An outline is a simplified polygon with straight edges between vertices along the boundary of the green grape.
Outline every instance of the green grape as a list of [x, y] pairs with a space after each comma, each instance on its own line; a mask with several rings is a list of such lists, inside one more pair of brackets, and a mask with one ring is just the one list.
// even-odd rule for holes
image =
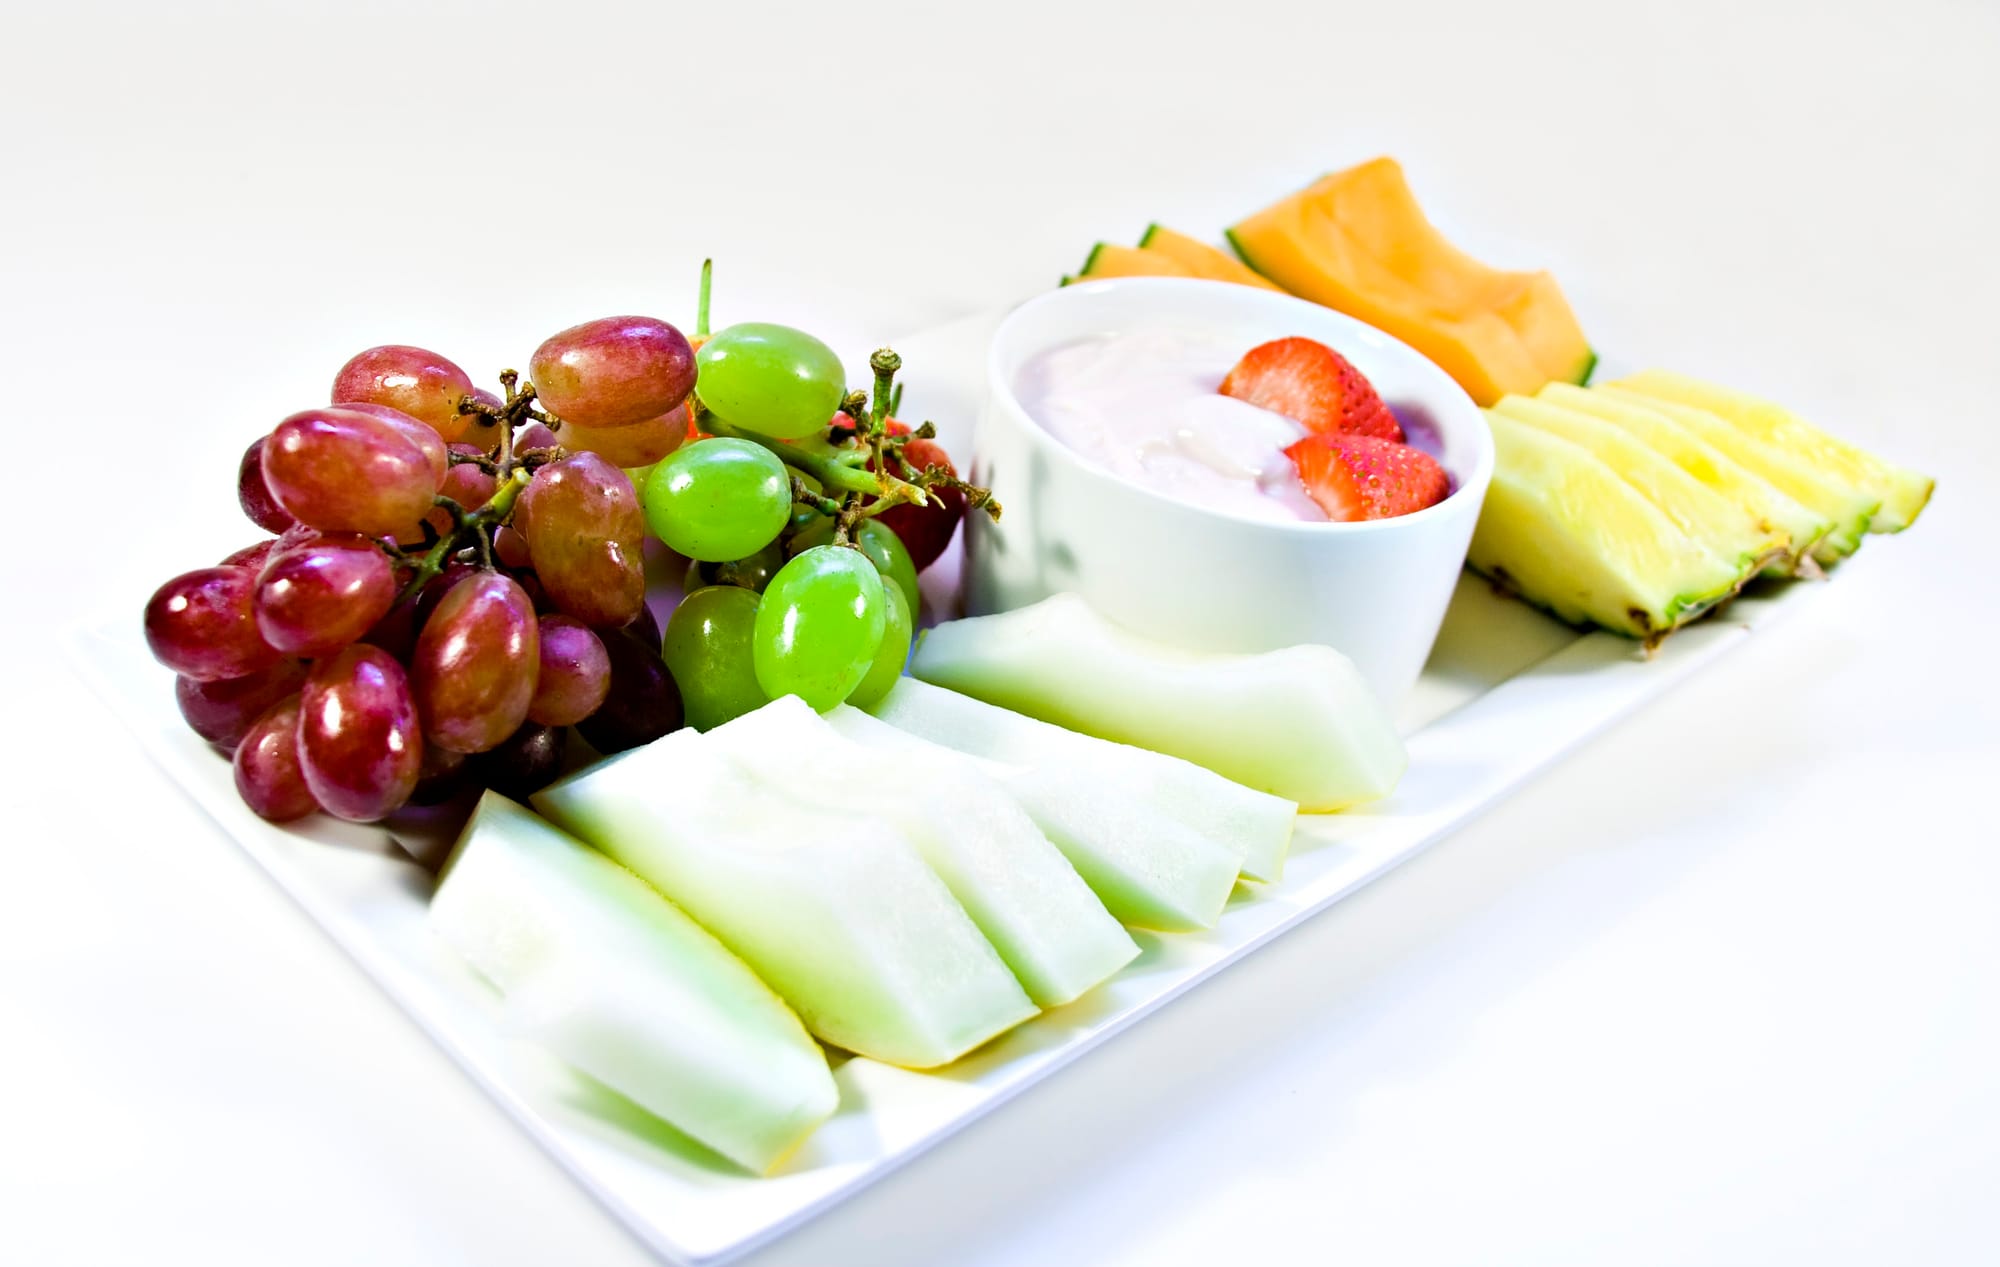
[[828, 428], [845, 395], [845, 373], [838, 357], [826, 344], [806, 333], [789, 327], [764, 323], [742, 323], [725, 328], [703, 344], [697, 355], [698, 378], [695, 392], [704, 406], [730, 425], [781, 439], [797, 439]]
[[850, 694], [847, 702], [862, 708], [869, 707], [886, 695], [903, 673], [909, 657], [913, 633], [911, 611], [898, 585], [884, 585], [887, 602], [887, 617], [881, 645], [873, 662], [860, 683]]
[[758, 593], [735, 586], [712, 586], [691, 592], [674, 610], [664, 634], [662, 655], [680, 690], [687, 723], [703, 732], [767, 703], [753, 667], [752, 639], [760, 605]]
[[772, 580], [757, 612], [752, 649], [756, 680], [771, 699], [794, 693], [821, 713], [844, 701], [867, 674], [881, 646], [888, 618], [886, 588], [873, 564], [855, 549], [824, 545], [804, 552], [786, 564]]
[[762, 549], [742, 559], [723, 562], [694, 561], [689, 564], [683, 583], [683, 593], [689, 593], [709, 585], [724, 585], [737, 586], [761, 593], [787, 558], [780, 541], [774, 540]]
[[788, 475], [781, 459], [760, 445], [746, 440], [713, 437], [681, 448], [663, 458], [648, 474], [641, 502], [649, 528], [669, 547], [694, 560], [716, 562], [735, 560], [754, 554], [777, 538], [789, 520], [791, 504]]
[[[893, 529], [873, 518], [861, 520], [854, 528], [854, 543], [875, 565], [885, 581], [893, 582], [902, 592], [912, 613], [920, 610], [920, 596], [916, 569], [909, 553]], [[816, 520], [792, 537], [788, 547], [795, 553], [832, 542], [836, 525], [831, 517], [816, 514]]]

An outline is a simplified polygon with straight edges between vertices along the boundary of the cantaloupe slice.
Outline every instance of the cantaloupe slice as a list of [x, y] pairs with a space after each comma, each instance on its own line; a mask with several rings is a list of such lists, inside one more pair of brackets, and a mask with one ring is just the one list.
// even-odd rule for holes
[[1079, 281], [1107, 278], [1152, 276], [1195, 277], [1195, 272], [1167, 254], [1107, 243], [1098, 243], [1092, 249], [1083, 266], [1075, 276], [1062, 278], [1064, 285]]
[[1182, 758], [1248, 787], [1273, 794], [1310, 811], [1332, 811], [1387, 796], [1408, 764], [1392, 720], [1349, 659], [1327, 646], [1302, 646], [1256, 655], [1192, 655], [1155, 643], [1105, 622], [1076, 594], [1058, 594], [1024, 609], [943, 623], [923, 634], [910, 669], [919, 679], [1085, 734]]
[[[783, 784], [771, 792], [842, 811], [880, 814], [900, 827], [990, 941], [1034, 1002], [1046, 1008], [1070, 1002], [1138, 956], [1139, 948], [1022, 809], [968, 758], [941, 748], [901, 753], [882, 761], [796, 697], [786, 697], [710, 731], [705, 739], [745, 766], [767, 768], [773, 752], [804, 750], [811, 758], [786, 764]], [[865, 725], [891, 729], [886, 723], [842, 706]]]
[[1148, 226], [1138, 245], [1140, 250], [1166, 256], [1184, 267], [1195, 277], [1233, 282], [1283, 293], [1281, 288], [1220, 249], [1155, 223]]
[[1495, 473], [1468, 554], [1469, 565], [1568, 622], [1596, 624], [1651, 644], [1735, 593], [1750, 574], [1737, 558], [1725, 558], [1690, 536], [1606, 463], [1579, 444], [1488, 411], [1496, 449]]
[[912, 678], [905, 678], [868, 711], [902, 731], [994, 763], [1004, 786], [1122, 924], [1171, 932], [1210, 927], [1219, 916], [1238, 875], [1251, 868], [1275, 880], [1294, 825], [1291, 803], [1231, 783], [1189, 762], [1077, 734]]
[[1605, 392], [1553, 382], [1542, 389], [1537, 399], [1592, 415], [1618, 427], [1701, 482], [1787, 534], [1788, 541], [1785, 571], [1796, 572], [1817, 544], [1836, 526], [1833, 519], [1808, 507], [1725, 452], [1661, 412], [1620, 399]]
[[1034, 1014], [1036, 1009], [999, 956], [936, 873], [896, 827], [885, 819], [810, 806], [772, 791], [792, 754], [771, 752], [771, 778], [753, 778], [692, 730], [683, 730], [593, 765], [536, 793], [534, 803], [545, 815], [632, 869], [694, 917], [786, 1000], [813, 1033], [830, 1044], [894, 1064], [923, 1069], [947, 1063]]
[[839, 1097], [823, 1054], [794, 1014], [748, 967], [695, 922], [632, 873], [509, 800], [489, 791], [480, 802], [444, 869], [429, 914], [433, 931], [506, 995], [510, 1022], [523, 1034], [721, 1154], [759, 1173], [777, 1163], [834, 1111]]
[[1542, 431], [1576, 442], [1604, 461], [1657, 506], [1689, 537], [1700, 542], [1724, 558], [1734, 558], [1746, 571], [1755, 572], [1789, 555], [1789, 536], [1739, 504], [1696, 479], [1660, 453], [1611, 422], [1538, 398], [1507, 396], [1493, 410]]
[[1870, 520], [1869, 532], [1898, 533], [1916, 520], [1935, 489], [1934, 479], [1892, 463], [1828, 434], [1781, 406], [1750, 394], [1664, 370], [1646, 370], [1617, 381], [1616, 386], [1649, 397], [1706, 410], [1753, 438], [1796, 454], [1827, 474], [1881, 501], [1881, 510]]
[[1610, 399], [1655, 410], [1726, 453], [1808, 507], [1834, 521], [1834, 526], [1813, 550], [1812, 556], [1818, 563], [1831, 564], [1855, 551], [1882, 505], [1879, 495], [1837, 478], [1815, 466], [1808, 457], [1748, 433], [1706, 410], [1627, 390], [1614, 384], [1592, 389]]

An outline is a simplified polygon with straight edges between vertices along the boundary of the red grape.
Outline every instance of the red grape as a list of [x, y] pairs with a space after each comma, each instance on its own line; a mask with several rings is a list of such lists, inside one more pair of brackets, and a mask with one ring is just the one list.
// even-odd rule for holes
[[532, 450], [555, 448], [560, 442], [555, 433], [547, 426], [539, 422], [534, 422], [514, 433], [513, 452], [522, 453]]
[[387, 423], [412, 440], [424, 454], [432, 469], [436, 482], [441, 484], [449, 468], [449, 451], [447, 443], [436, 431], [400, 410], [389, 406], [362, 402], [341, 404], [342, 409], [366, 413]]
[[525, 540], [536, 574], [556, 607], [594, 627], [617, 627], [632, 621], [644, 603], [644, 578], [641, 551], [645, 525], [632, 484], [622, 471], [593, 453], [580, 453], [540, 468], [516, 504], [513, 525]]
[[633, 468], [651, 465], [676, 450], [687, 439], [688, 413], [684, 405], [664, 415], [624, 427], [588, 429], [566, 421], [558, 441], [568, 450], [594, 452], [620, 468]]
[[279, 538], [269, 538], [233, 552], [220, 561], [220, 566], [235, 566], [247, 568], [253, 572], [260, 572], [268, 558], [283, 539]]
[[327, 531], [348, 531], [383, 537], [406, 531], [429, 511], [437, 484], [430, 461], [414, 441], [397, 428], [369, 414], [337, 408], [308, 410], [286, 418], [271, 435], [263, 453], [264, 476], [278, 502], [303, 523]]
[[253, 603], [258, 629], [267, 643], [289, 654], [319, 658], [360, 639], [388, 612], [398, 593], [391, 561], [372, 541], [358, 535], [344, 534], [324, 537], [294, 549], [276, 552], [262, 573]]
[[[457, 502], [462, 509], [469, 512], [483, 506], [490, 500], [497, 488], [496, 477], [473, 462], [461, 462], [450, 466], [439, 486], [438, 493]], [[451, 530], [451, 517], [443, 507], [437, 507], [425, 516], [441, 537]], [[452, 451], [466, 456], [478, 456], [481, 452], [473, 445], [461, 443], [450, 446]]]
[[[417, 593], [396, 599], [384, 615], [357, 640], [378, 647], [399, 661], [407, 664], [414, 650], [420, 626], [425, 590], [420, 589]], [[407, 578], [399, 573], [397, 583], [399, 587], [407, 583]]]
[[521, 726], [536, 690], [540, 663], [536, 617], [527, 594], [509, 576], [484, 570], [453, 585], [424, 624], [412, 660], [411, 679], [426, 737], [437, 747], [470, 753], [492, 748]]
[[681, 405], [696, 384], [695, 353], [685, 337], [671, 324], [649, 317], [624, 316], [599, 319], [563, 331], [544, 341], [531, 357], [529, 373], [539, 398], [549, 411], [583, 428], [615, 428], [659, 418]]
[[681, 727], [685, 720], [679, 691], [661, 656], [658, 638], [646, 640], [630, 629], [607, 631], [602, 640], [611, 664], [611, 689], [605, 701], [591, 716], [576, 724], [576, 730], [599, 752], [608, 755], [647, 743]]
[[277, 503], [266, 483], [262, 466], [262, 456], [267, 437], [260, 437], [247, 448], [239, 465], [238, 482], [239, 504], [248, 518], [262, 528], [273, 533], [282, 533], [296, 523], [295, 518]]
[[569, 726], [589, 716], [604, 702], [610, 686], [610, 660], [601, 640], [585, 625], [571, 617], [558, 614], [542, 618], [539, 623], [539, 678], [527, 714], [530, 720], [549, 726]]
[[479, 755], [473, 762], [474, 772], [482, 784], [514, 800], [522, 800], [551, 783], [561, 771], [566, 753], [568, 733], [566, 729], [529, 722], [493, 749]]
[[499, 561], [508, 568], [520, 570], [532, 568], [532, 561], [525, 539], [513, 527], [504, 525], [496, 529], [493, 541], [494, 552]]
[[233, 759], [234, 782], [241, 798], [258, 815], [275, 823], [299, 819], [321, 808], [302, 771], [299, 738], [302, 701], [295, 694], [270, 707], [255, 720], [236, 748]]
[[375, 821], [398, 809], [410, 796], [421, 768], [424, 745], [407, 677], [401, 666], [382, 649], [358, 643], [314, 665], [303, 689], [297, 745], [299, 762], [306, 783], [322, 807], [336, 816], [355, 821]]
[[147, 603], [144, 618], [145, 638], [154, 657], [178, 674], [203, 682], [248, 676], [275, 663], [281, 655], [259, 635], [252, 602], [258, 573], [243, 566], [201, 568], [178, 576], [162, 585]]
[[443, 749], [426, 743], [418, 780], [408, 803], [422, 806], [437, 805], [454, 798], [466, 784], [472, 772], [468, 755]]
[[233, 750], [261, 714], [274, 703], [298, 691], [308, 671], [304, 663], [286, 658], [267, 668], [243, 677], [204, 682], [185, 677], [176, 677], [175, 690], [177, 705], [188, 726], [204, 739], [223, 748]]
[[365, 350], [348, 361], [337, 373], [330, 398], [332, 403], [364, 402], [396, 408], [433, 429], [448, 442], [459, 439], [470, 424], [470, 416], [458, 412], [459, 399], [476, 394], [469, 376], [458, 365], [435, 353], [409, 345], [384, 345]]

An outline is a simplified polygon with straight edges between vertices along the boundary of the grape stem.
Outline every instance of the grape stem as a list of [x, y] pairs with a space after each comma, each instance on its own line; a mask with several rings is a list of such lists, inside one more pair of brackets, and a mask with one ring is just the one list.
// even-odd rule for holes
[[710, 320], [713, 262], [710, 258], [704, 260], [701, 270], [698, 294], [695, 334], [696, 339], [706, 340], [710, 333]]
[[924, 504], [929, 500], [921, 488], [892, 476], [882, 476], [807, 452], [778, 440], [735, 427], [709, 413], [699, 425], [711, 435], [746, 440], [766, 448], [788, 465], [813, 477], [826, 489], [881, 497], [892, 503], [909, 502]]

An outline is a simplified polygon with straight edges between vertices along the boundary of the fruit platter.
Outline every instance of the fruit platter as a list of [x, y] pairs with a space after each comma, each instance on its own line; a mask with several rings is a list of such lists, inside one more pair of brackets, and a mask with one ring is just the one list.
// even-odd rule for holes
[[1475, 261], [1431, 227], [1398, 163], [1381, 158], [1338, 171], [1205, 238], [1149, 225], [1132, 246], [1101, 244], [1045, 294], [874, 350], [835, 350], [802, 329], [710, 317], [731, 307], [706, 264], [696, 313], [605, 317], [564, 328], [485, 383], [443, 354], [402, 343], [329, 358], [333, 386], [307, 385], [294, 413], [248, 426], [235, 495], [262, 536], [77, 636], [75, 661], [182, 786], [531, 1136], [662, 1256], [702, 1264], [737, 1256], [849, 1195], [1442, 837], [1553, 759], [1842, 577], [1865, 539], [1914, 524], [1935, 485], [1748, 390], [1599, 356], [1553, 277]]

